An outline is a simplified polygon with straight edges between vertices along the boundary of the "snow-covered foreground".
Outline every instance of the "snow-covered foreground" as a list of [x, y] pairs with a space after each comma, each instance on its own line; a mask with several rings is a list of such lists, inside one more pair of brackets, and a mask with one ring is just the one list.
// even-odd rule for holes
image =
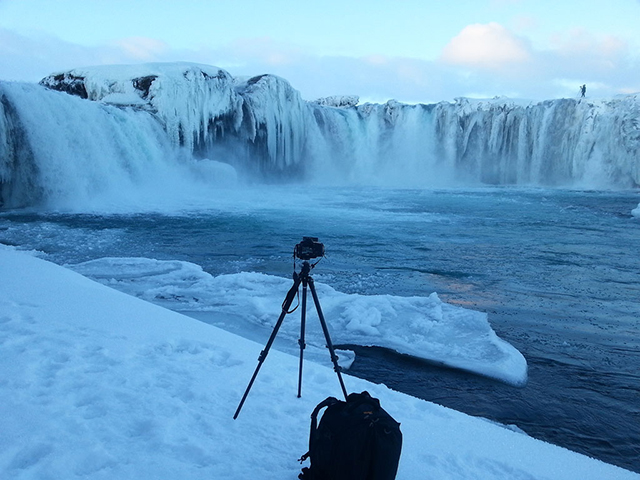
[[[297, 358], [272, 349], [237, 421], [231, 419], [263, 346], [206, 324], [103, 286], [64, 268], [6, 247], [0, 247], [0, 445], [0, 478], [23, 479], [177, 479], [295, 479], [300, 468], [296, 458], [306, 451], [310, 411], [321, 399], [341, 393], [333, 370], [314, 363], [305, 364], [303, 398], [296, 398]], [[349, 391], [369, 390], [402, 425], [404, 443], [398, 479], [640, 479], [639, 475], [531, 438], [523, 434], [345, 375], [345, 383]]]

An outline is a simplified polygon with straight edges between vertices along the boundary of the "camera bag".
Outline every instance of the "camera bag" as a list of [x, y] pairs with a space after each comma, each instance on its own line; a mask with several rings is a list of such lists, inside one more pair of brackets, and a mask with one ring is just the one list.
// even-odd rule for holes
[[[303, 468], [299, 478], [303, 480], [395, 480], [402, 448], [402, 436], [399, 423], [392, 418], [380, 405], [379, 400], [370, 396], [368, 392], [364, 391], [360, 394], [354, 393], [348, 395], [346, 402], [330, 397], [317, 405], [311, 416], [311, 426], [308, 452], [300, 458], [301, 463], [310, 458], [310, 467]], [[319, 424], [317, 420], [319, 411], [326, 407]]]

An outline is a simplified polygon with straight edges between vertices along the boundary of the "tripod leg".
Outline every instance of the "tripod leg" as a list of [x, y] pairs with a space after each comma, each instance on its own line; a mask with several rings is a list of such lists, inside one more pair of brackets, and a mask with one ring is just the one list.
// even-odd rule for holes
[[307, 282], [304, 278], [302, 282], [303, 286], [302, 294], [301, 317], [301, 330], [300, 337], [298, 342], [300, 347], [299, 364], [298, 389], [297, 397], [300, 398], [301, 396], [302, 374], [303, 368], [303, 360], [304, 350], [306, 346], [305, 341], [306, 312], [307, 288]]
[[282, 311], [279, 317], [268, 341], [265, 347], [261, 352], [258, 359], [258, 364], [243, 395], [241, 400], [233, 417], [234, 421], [237, 418], [244, 403], [255, 380], [261, 367], [265, 360], [287, 313], [295, 296], [301, 281], [301, 277], [297, 276], [294, 276], [294, 283], [288, 293], [282, 306]]
[[337, 374], [342, 391], [346, 400], [348, 395], [341, 375], [341, 368], [338, 363], [338, 358], [335, 353], [328, 329], [324, 318], [317, 294], [315, 288], [313, 279], [310, 276], [308, 280], [309, 285], [324, 334], [330, 354], [332, 362], [334, 366], [334, 370]]

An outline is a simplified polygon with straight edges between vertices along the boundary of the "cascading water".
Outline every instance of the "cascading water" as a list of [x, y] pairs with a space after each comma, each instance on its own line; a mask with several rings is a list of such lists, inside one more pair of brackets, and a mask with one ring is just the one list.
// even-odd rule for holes
[[352, 183], [403, 186], [449, 186], [457, 184], [503, 184], [603, 188], [627, 188], [640, 185], [640, 103], [635, 95], [600, 101], [562, 99], [533, 104], [520, 104], [504, 99], [477, 101], [466, 99], [432, 105], [406, 105], [391, 101], [382, 105], [356, 105], [351, 97], [327, 102], [307, 102], [284, 80], [267, 74], [242, 81], [215, 67], [180, 63], [82, 69], [48, 77], [38, 85], [0, 82], [0, 198], [4, 207], [89, 202], [106, 192], [138, 191], [142, 183], [157, 185], [159, 195], [175, 189], [176, 178], [186, 184], [202, 179], [201, 169], [213, 170], [212, 179], [226, 181], [234, 175], [218, 161], [263, 179], [296, 179], [327, 183]]
[[6, 206], [27, 206], [40, 203], [67, 204], [88, 202], [106, 192], [138, 188], [152, 176], [173, 169], [178, 157], [161, 125], [147, 112], [125, 110], [111, 106], [82, 100], [62, 93], [47, 91], [36, 85], [10, 84], [2, 87], [4, 125], [10, 128], [4, 136], [2, 151], [2, 200]]
[[475, 102], [460, 98], [455, 105], [437, 104], [435, 112], [437, 128], [436, 135], [443, 150], [441, 154], [456, 165], [456, 170], [470, 179], [492, 184], [517, 184], [601, 187], [630, 187], [640, 183], [638, 156], [640, 152], [640, 104], [634, 95], [607, 101], [592, 102], [563, 99], [522, 106], [506, 101]]

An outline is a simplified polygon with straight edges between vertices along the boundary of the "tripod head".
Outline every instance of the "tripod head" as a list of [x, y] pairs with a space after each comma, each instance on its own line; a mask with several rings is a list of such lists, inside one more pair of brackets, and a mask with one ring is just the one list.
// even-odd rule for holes
[[[324, 244], [320, 243], [317, 237], [307, 237], [305, 236], [301, 242], [295, 245], [293, 252], [294, 263], [293, 268], [293, 275], [294, 281], [299, 277], [303, 279], [303, 284], [306, 285], [310, 270], [316, 266], [325, 255], [325, 249]], [[296, 273], [296, 259], [304, 260], [303, 261], [300, 273]], [[319, 258], [316, 262], [312, 264], [308, 260]]]
[[320, 243], [317, 237], [303, 237], [303, 240], [294, 247], [294, 251], [293, 253], [294, 257], [303, 260], [310, 260], [314, 258], [323, 257], [325, 253], [325, 249], [324, 244]]

